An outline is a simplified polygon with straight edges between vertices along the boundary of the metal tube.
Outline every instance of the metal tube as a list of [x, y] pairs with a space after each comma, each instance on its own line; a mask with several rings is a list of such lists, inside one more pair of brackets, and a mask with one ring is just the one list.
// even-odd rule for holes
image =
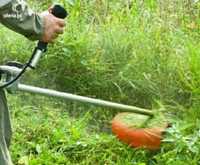
[[108, 101], [97, 99], [81, 96], [68, 93], [56, 91], [54, 90], [41, 88], [27, 85], [22, 84], [18, 84], [18, 89], [22, 91], [26, 91], [27, 92], [40, 94], [50, 96], [62, 98], [64, 99], [77, 101], [81, 102], [88, 103], [105, 107], [108, 107], [116, 109], [120, 109], [127, 112], [131, 112], [145, 115], [152, 116], [153, 116], [153, 112], [149, 110], [133, 106], [116, 103]]
[[12, 66], [2, 65], [1, 67], [0, 65], [0, 70], [8, 74], [15, 75], [19, 74], [19, 73], [23, 70], [14, 66]]
[[35, 52], [34, 56], [30, 64], [31, 67], [34, 68], [35, 68], [39, 61], [42, 56], [43, 52], [42, 50], [38, 49], [36, 49]]

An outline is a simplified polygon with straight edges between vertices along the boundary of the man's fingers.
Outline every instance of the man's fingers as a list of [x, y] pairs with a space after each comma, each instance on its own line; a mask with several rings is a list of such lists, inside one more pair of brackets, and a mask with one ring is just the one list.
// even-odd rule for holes
[[58, 34], [63, 34], [64, 32], [64, 28], [58, 28], [54, 31]]
[[57, 24], [61, 27], [65, 27], [65, 21], [62, 19], [56, 18], [57, 20]]
[[45, 12], [40, 15], [44, 18], [44, 33], [42, 39], [42, 41], [46, 42], [50, 43], [48, 42], [53, 42], [53, 40], [55, 40], [58, 36], [58, 35], [63, 33], [64, 31], [65, 23], [64, 19], [56, 18], [58, 17], [53, 16], [53, 14], [51, 14], [51, 8], [49, 8], [49, 12]]

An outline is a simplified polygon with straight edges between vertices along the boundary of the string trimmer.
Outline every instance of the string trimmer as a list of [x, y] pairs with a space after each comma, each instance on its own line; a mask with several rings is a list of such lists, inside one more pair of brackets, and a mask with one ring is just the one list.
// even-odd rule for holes
[[[10, 62], [5, 65], [1, 66], [0, 65], [1, 83], [0, 89], [6, 88], [8, 91], [16, 90], [33, 93], [60, 98], [68, 100], [77, 101], [101, 106], [105, 107], [109, 107], [111, 109], [120, 109], [121, 111], [125, 111], [125, 113], [120, 113], [113, 119], [112, 124], [112, 130], [115, 135], [121, 140], [127, 143], [131, 146], [136, 147], [145, 147], [151, 149], [155, 149], [159, 148], [162, 137], [161, 135], [166, 127], [165, 122], [158, 126], [154, 125], [149, 128], [140, 128], [146, 126], [146, 123], [150, 123], [150, 122], [155, 115], [152, 111], [147, 109], [141, 108], [134, 106], [126, 105], [108, 101], [92, 98], [86, 97], [64, 92], [60, 92], [55, 90], [42, 88], [33, 86], [27, 85], [20, 83], [20, 79], [27, 69], [34, 69], [38, 63], [43, 54], [47, 49], [47, 43], [42, 43], [44, 42], [39, 41], [29, 61], [24, 65], [19, 64], [21, 63], [14, 62]], [[51, 12], [57, 17], [64, 18], [68, 15], [65, 9], [59, 5], [55, 5]]]

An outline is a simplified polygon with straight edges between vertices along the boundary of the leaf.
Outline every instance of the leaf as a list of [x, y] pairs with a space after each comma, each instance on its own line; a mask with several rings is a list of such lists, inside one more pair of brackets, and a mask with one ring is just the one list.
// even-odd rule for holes
[[28, 156], [24, 156], [20, 158], [18, 162], [19, 165], [28, 165], [29, 164], [28, 161], [28, 159], [29, 161]]
[[41, 147], [38, 143], [36, 146], [36, 150], [39, 155], [42, 151]]
[[75, 0], [67, 0], [67, 1], [70, 5], [74, 6], [75, 2]]

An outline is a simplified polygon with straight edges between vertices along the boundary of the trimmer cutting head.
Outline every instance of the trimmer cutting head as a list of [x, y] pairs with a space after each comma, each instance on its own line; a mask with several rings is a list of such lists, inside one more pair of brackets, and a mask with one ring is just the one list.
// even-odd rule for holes
[[163, 115], [159, 115], [155, 117], [151, 117], [139, 114], [137, 114], [125, 112], [126, 113], [120, 113], [113, 118], [112, 123], [112, 132], [116, 135], [118, 139], [128, 144], [132, 147], [140, 148], [144, 148], [148, 149], [153, 150], [159, 149], [163, 137], [162, 136], [168, 126], [166, 120]]

